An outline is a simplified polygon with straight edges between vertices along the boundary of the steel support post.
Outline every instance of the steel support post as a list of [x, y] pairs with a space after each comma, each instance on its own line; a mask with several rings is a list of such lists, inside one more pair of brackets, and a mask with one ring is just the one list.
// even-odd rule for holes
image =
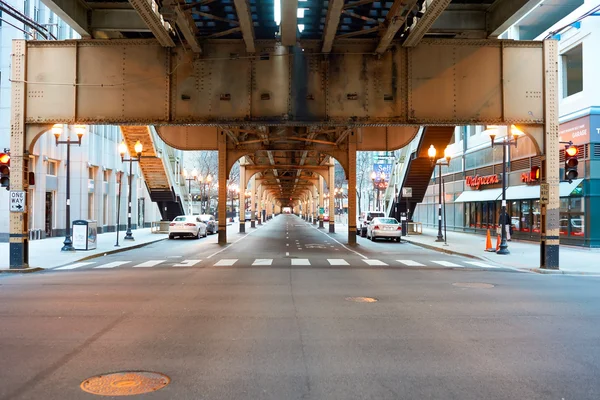
[[348, 176], [348, 189], [347, 193], [348, 199], [348, 245], [356, 245], [357, 228], [356, 223], [357, 223], [356, 212], [356, 157], [357, 135], [356, 131], [352, 131], [349, 135], [348, 140], [348, 164], [347, 162], [348, 170], [347, 172]]
[[245, 195], [247, 186], [245, 166], [240, 164], [240, 170], [239, 201], [239, 233], [245, 233], [245, 220], [246, 202]]
[[335, 233], [335, 197], [334, 193], [335, 179], [335, 166], [332, 158], [329, 168], [329, 227], [329, 233]]
[[545, 40], [543, 44], [544, 62], [544, 132], [544, 152], [545, 156], [542, 160], [542, 185], [548, 187], [548, 198], [544, 199], [541, 195], [541, 234], [540, 257], [540, 268], [547, 269], [559, 269], [559, 210], [560, 203], [559, 194], [560, 173], [559, 168], [560, 163], [559, 158], [558, 83], [558, 42], [554, 40]]
[[501, 219], [501, 242], [500, 247], [497, 253], [503, 255], [510, 254], [508, 247], [506, 235], [506, 228], [505, 217], [507, 209], [506, 206], [506, 201], [507, 161], [506, 157], [507, 153], [506, 149], [510, 144], [506, 140], [503, 144], [503, 150], [502, 154], [503, 159], [502, 168], [502, 197], [500, 217]]
[[[11, 178], [10, 187], [11, 191], [27, 191], [27, 182], [24, 178], [25, 172], [25, 152], [26, 140], [25, 117], [25, 101], [27, 96], [26, 79], [26, 42], [22, 40], [14, 40], [12, 46], [12, 74], [11, 97], [11, 135], [10, 139], [11, 157]], [[31, 200], [25, 195], [24, 211], [20, 212], [10, 211], [9, 252], [9, 269], [21, 269], [28, 268], [28, 241], [27, 232], [28, 204]]]
[[261, 226], [262, 220], [262, 211], [263, 191], [263, 187], [261, 183], [258, 188], [257, 205], [257, 224]]
[[[228, 188], [227, 183], [227, 159], [226, 134], [221, 130], [218, 135], [218, 215], [218, 241], [219, 245], [227, 245], [227, 219], [226, 214], [227, 192]], [[232, 195], [232, 211], [233, 209], [233, 193]]]
[[314, 207], [313, 212], [313, 225], [317, 225], [319, 220], [318, 211], [319, 206], [318, 205], [319, 198], [318, 195], [318, 187], [315, 186], [315, 188], [313, 188], [313, 203]]
[[132, 167], [133, 161], [131, 158], [129, 161], [128, 190], [128, 215], [126, 235], [123, 240], [135, 240], [132, 234], [131, 228], [132, 208]]
[[256, 181], [255, 179], [256, 175], [254, 175], [251, 179], [250, 185], [251, 189], [250, 205], [251, 217], [251, 228], [256, 228], [255, 209], [256, 211], [255, 203], [256, 205]]
[[438, 232], [436, 240], [436, 242], [443, 242], [444, 240], [442, 232], [442, 177], [441, 166], [442, 166], [439, 162], [438, 164], [438, 179], [439, 183], [438, 192]]
[[324, 180], [323, 176], [319, 175], [319, 210], [318, 209], [319, 228], [324, 228], [323, 214], [320, 211], [324, 206]]

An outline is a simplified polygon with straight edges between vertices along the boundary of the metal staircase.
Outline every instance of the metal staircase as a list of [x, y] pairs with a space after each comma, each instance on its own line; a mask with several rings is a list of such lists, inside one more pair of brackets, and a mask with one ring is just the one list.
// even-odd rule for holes
[[163, 220], [171, 220], [177, 216], [184, 214], [188, 197], [184, 186], [176, 178], [176, 170], [174, 149], [164, 143], [152, 126], [121, 126], [122, 134], [130, 154], [135, 154], [134, 145], [139, 140], [143, 146], [143, 152], [139, 163], [151, 200], [157, 203]]
[[[428, 149], [432, 145], [436, 148], [439, 155], [446, 148], [454, 132], [455, 126], [430, 126], [421, 129], [418, 135], [407, 148], [415, 147], [410, 151], [406, 151], [409, 157], [405, 157], [402, 167], [403, 171], [398, 172], [395, 179], [398, 189], [398, 208], [400, 213], [408, 211], [409, 217], [411, 217], [417, 204], [423, 200], [433, 172], [435, 167], [431, 162], [427, 153]], [[394, 208], [394, 187], [390, 184], [388, 188], [392, 201], [390, 201], [386, 210], [388, 215], [392, 215]], [[412, 188], [412, 197], [407, 199], [402, 198], [402, 187], [408, 187]], [[386, 199], [389, 195], [386, 191]]]

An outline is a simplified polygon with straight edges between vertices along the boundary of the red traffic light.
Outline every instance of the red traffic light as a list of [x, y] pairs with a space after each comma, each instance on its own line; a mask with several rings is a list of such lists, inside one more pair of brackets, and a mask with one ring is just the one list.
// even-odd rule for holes
[[10, 155], [6, 153], [0, 153], [0, 164], [4, 164], [8, 165], [10, 162]]
[[567, 156], [572, 157], [573, 157], [577, 156], [578, 152], [578, 150], [576, 146], [571, 146], [567, 148], [566, 151]]
[[540, 167], [538, 166], [533, 166], [532, 168], [531, 166], [530, 177], [531, 181], [538, 181], [540, 178]]

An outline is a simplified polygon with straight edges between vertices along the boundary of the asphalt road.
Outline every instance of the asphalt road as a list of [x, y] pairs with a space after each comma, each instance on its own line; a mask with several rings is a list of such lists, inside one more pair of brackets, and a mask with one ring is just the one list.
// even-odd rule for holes
[[[159, 399], [600, 399], [600, 278], [530, 274], [466, 264], [472, 260], [440, 254], [405, 244], [359, 241], [359, 246], [350, 250], [335, 241], [340, 235], [329, 235], [292, 216], [280, 216], [247, 235], [232, 235], [233, 245], [220, 249], [214, 236], [198, 240], [164, 241], [147, 247], [96, 259], [84, 266], [33, 274], [0, 276], [0, 399], [90, 399], [98, 397], [80, 390], [80, 383], [90, 377], [117, 371], [139, 370], [160, 372], [172, 378], [169, 386], [137, 398]], [[378, 302], [362, 303], [346, 300], [359, 295], [377, 298]], [[494, 287], [459, 287], [455, 283], [487, 283]], [[174, 267], [188, 260], [200, 260], [192, 266]], [[420, 266], [409, 266], [396, 260], [419, 262]], [[308, 260], [309, 264], [292, 264], [292, 260]], [[347, 264], [332, 264], [329, 260], [345, 260]], [[371, 265], [364, 260], [377, 260], [384, 264]], [[95, 268], [118, 262], [118, 267]], [[445, 261], [459, 267], [439, 265]]]

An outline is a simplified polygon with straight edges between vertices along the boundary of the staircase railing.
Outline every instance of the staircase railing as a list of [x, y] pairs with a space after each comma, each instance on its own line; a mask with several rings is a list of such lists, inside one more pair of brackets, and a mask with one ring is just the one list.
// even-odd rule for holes
[[410, 164], [410, 160], [414, 152], [416, 152], [419, 146], [423, 132], [423, 127], [421, 127], [413, 140], [408, 145], [401, 149], [400, 156], [392, 171], [388, 186], [384, 195], [385, 215], [390, 216], [394, 205], [396, 191], [396, 187], [400, 193], [407, 171]]
[[162, 157], [165, 170], [170, 185], [173, 189], [175, 196], [179, 198], [182, 204], [184, 210], [188, 210], [189, 204], [189, 195], [185, 181], [179, 178], [179, 171], [177, 165], [177, 158], [176, 150], [164, 142], [160, 137], [153, 126], [149, 126], [156, 152], [156, 153]]

